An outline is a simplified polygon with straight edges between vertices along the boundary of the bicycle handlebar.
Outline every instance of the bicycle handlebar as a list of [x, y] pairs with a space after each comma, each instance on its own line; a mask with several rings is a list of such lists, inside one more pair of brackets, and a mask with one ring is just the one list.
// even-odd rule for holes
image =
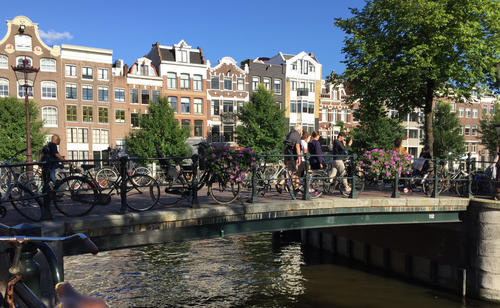
[[78, 238], [83, 241], [88, 250], [94, 255], [98, 253], [98, 249], [96, 245], [92, 241], [92, 240], [82, 233], [79, 233], [64, 237], [49, 237], [27, 236], [20, 235], [12, 236], [0, 236], [0, 242], [3, 241], [14, 242], [18, 243], [33, 242], [44, 242], [65, 241], [70, 240], [76, 238]]

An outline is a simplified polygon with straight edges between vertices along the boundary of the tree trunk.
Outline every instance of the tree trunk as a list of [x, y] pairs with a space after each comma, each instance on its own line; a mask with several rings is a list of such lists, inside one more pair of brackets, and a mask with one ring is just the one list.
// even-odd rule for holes
[[424, 126], [425, 134], [424, 145], [428, 146], [431, 157], [434, 157], [433, 146], [434, 141], [433, 130], [433, 122], [434, 118], [433, 105], [434, 86], [434, 82], [430, 80], [427, 81], [427, 86], [425, 98], [424, 112], [425, 116], [425, 122]]

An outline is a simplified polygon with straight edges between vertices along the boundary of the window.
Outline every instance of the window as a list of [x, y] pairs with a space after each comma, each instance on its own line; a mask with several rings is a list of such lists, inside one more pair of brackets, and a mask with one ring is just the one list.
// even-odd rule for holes
[[340, 121], [345, 122], [343, 123], [347, 122], [347, 113], [348, 115], [347, 109], [341, 109], [340, 116]]
[[310, 114], [314, 114], [314, 102], [309, 102], [308, 107], [308, 113]]
[[67, 85], [66, 83], [66, 99], [77, 99], [77, 86], [76, 84], [72, 84], [68, 83]]
[[108, 69], [102, 68], [98, 68], [98, 80], [102, 80], [107, 81], [108, 79]]
[[472, 136], [477, 136], [478, 134], [478, 130], [477, 125], [472, 125]]
[[23, 66], [23, 61], [26, 59], [28, 61], [27, 66], [32, 66], [32, 62], [33, 63], [31, 58], [30, 57], [22, 56], [16, 58], [16, 62], [18, 66]]
[[475, 143], [471, 143], [471, 151], [472, 153], [476, 153], [477, 149], [477, 144]]
[[197, 137], [203, 137], [203, 129], [204, 123], [203, 125], [203, 120], [194, 120], [194, 136]]
[[267, 90], [270, 90], [271, 88], [271, 82], [270, 78], [263, 78], [263, 82]]
[[224, 80], [224, 89], [227, 90], [232, 90], [232, 78], [228, 77], [225, 77]]
[[191, 129], [191, 120], [187, 119], [182, 119], [181, 122], [181, 127], [184, 127], [182, 128], [187, 127], [189, 132], [190, 135]]
[[114, 98], [115, 102], [125, 102], [125, 89], [119, 88], [115, 88], [114, 91]]
[[67, 128], [67, 143], [88, 143], [88, 129], [86, 128]]
[[109, 92], [108, 87], [104, 86], [98, 86], [98, 101], [103, 102], [108, 102], [108, 98]]
[[459, 108], [459, 113], [458, 117], [464, 117], [464, 108], [462, 107]]
[[109, 132], [108, 130], [100, 129], [93, 129], [93, 136], [92, 136], [94, 145], [95, 144], [108, 144], [109, 142]]
[[181, 62], [187, 63], [188, 61], [188, 55], [186, 50], [182, 50], [180, 51], [181, 57]]
[[77, 120], [77, 106], [73, 105], [67, 105], [66, 108], [66, 119], [67, 121], [76, 122]]
[[56, 61], [55, 59], [43, 58], [40, 61], [40, 71], [45, 72], [56, 72]]
[[136, 113], [131, 113], [131, 127], [139, 127], [139, 115]]
[[87, 79], [92, 80], [93, 78], [93, 68], [91, 67], [82, 67], [82, 79]]
[[154, 103], [158, 103], [159, 99], [160, 91], [158, 90], [152, 90], [152, 100]]
[[194, 75], [193, 78], [193, 90], [196, 91], [201, 91], [203, 90], [202, 83], [202, 76], [200, 75]]
[[233, 142], [234, 140], [234, 126], [230, 125], [225, 125], [223, 128], [224, 140], [227, 142]]
[[58, 125], [58, 111], [56, 107], [51, 106], [47, 106], [42, 108], [42, 119], [44, 123], [44, 127], [57, 127]]
[[470, 118], [471, 116], [471, 110], [470, 108], [466, 108], [465, 111], [465, 118]]
[[492, 104], [490, 106], [490, 114], [493, 115], [495, 111], [495, 106], [496, 105]]
[[297, 62], [293, 62], [295, 63], [292, 63], [292, 70], [297, 70]]
[[297, 111], [297, 102], [295, 100], [291, 100], [290, 103], [290, 112], [292, 113], [296, 113]]
[[459, 135], [463, 135], [463, 126], [460, 126]]
[[93, 87], [90, 85], [82, 85], [82, 100], [87, 100], [92, 101], [93, 99]]
[[330, 122], [335, 124], [336, 123], [338, 118], [337, 109], [332, 109], [331, 113], [329, 114], [330, 118]]
[[83, 122], [93, 122], [93, 107], [91, 106], [83, 106], [82, 109], [82, 118]]
[[42, 99], [56, 99], [57, 97], [57, 85], [55, 82], [51, 81], [42, 81], [41, 84], [41, 90], [42, 94], [41, 95]]
[[194, 113], [197, 114], [202, 114], [203, 112], [203, 100], [199, 98], [195, 98], [193, 101], [193, 105]]
[[294, 91], [297, 89], [297, 82], [295, 81], [291, 81], [291, 90]]
[[[21, 86], [18, 82], [18, 97], [24, 98], [25, 96], [25, 91], [26, 91], [24, 86]], [[30, 86], [26, 89], [28, 89], [28, 96], [29, 98], [33, 98], [33, 87]]]
[[467, 125], [465, 127], [465, 136], [470, 136], [470, 127], [471, 126]]
[[215, 76], [211, 78], [211, 89], [219, 89], [220, 85], [219, 77], [217, 76]]
[[255, 90], [258, 88], [258, 84], [260, 83], [260, 78], [258, 77], [252, 77], [252, 89]]
[[138, 104], [138, 90], [137, 88], [133, 88], [131, 89], [130, 90], [130, 103], [133, 104]]
[[277, 94], [281, 94], [281, 79], [275, 79], [274, 82], [274, 93]]
[[99, 107], [98, 110], [98, 122], [101, 123], [108, 123], [108, 108], [104, 107]]
[[242, 78], [238, 78], [237, 81], [237, 90], [240, 91], [244, 91], [244, 84], [245, 80]]
[[476, 108], [475, 107], [472, 111], [472, 117], [474, 118], [478, 118], [478, 109]]
[[189, 89], [190, 87], [189, 85], [190, 81], [189, 74], [180, 74], [180, 88], [183, 89]]
[[115, 140], [116, 148], [120, 149], [125, 150], [125, 140], [123, 139], [117, 139]]
[[7, 79], [0, 78], [0, 97], [5, 97], [9, 95], [9, 80]]
[[315, 84], [311, 82], [310, 84], [309, 82], [309, 91], [314, 93], [315, 91]]
[[8, 66], [8, 57], [5, 55], [0, 55], [0, 69], [6, 69], [10, 68]]
[[456, 103], [450, 103], [452, 113], [453, 112], [457, 111], [456, 110]]
[[322, 109], [322, 115], [321, 120], [322, 122], [326, 122], [328, 121], [327, 118], [328, 118], [327, 115], [327, 111], [326, 109]]
[[485, 104], [483, 104], [483, 115], [486, 115], [488, 110], [488, 106]]
[[65, 76], [68, 77], [76, 77], [76, 65], [65, 65]]
[[176, 89], [177, 87], [177, 77], [176, 73], [170, 72], [168, 72], [167, 75], [167, 85], [168, 89]]
[[190, 113], [190, 99], [188, 98], [181, 98], [181, 113]]
[[32, 40], [30, 36], [22, 34], [19, 34], [15, 36], [15, 45], [16, 51], [32, 51]]
[[142, 89], [141, 92], [141, 103], [144, 104], [149, 104], [150, 99], [150, 95], [149, 90], [145, 89]]
[[224, 101], [223, 104], [223, 112], [226, 113], [230, 113], [234, 112], [234, 106], [233, 101]]
[[149, 74], [149, 69], [148, 65], [147, 65], [144, 63], [143, 62], [140, 66], [140, 75], [144, 76], [148, 76]]
[[125, 123], [125, 110], [117, 109], [115, 111], [115, 123]]
[[418, 129], [409, 129], [408, 132], [408, 137], [414, 139], [418, 139]]
[[220, 115], [220, 105], [219, 100], [212, 100], [211, 103], [212, 115]]
[[177, 100], [178, 102], [177, 97], [176, 97], [170, 96], [172, 97], [168, 97], [168, 101], [170, 102], [171, 106], [174, 111], [174, 113], [177, 113]]

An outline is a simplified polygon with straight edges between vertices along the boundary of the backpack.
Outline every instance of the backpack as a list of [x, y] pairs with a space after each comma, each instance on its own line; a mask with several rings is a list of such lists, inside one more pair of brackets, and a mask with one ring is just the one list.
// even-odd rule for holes
[[[297, 159], [297, 155], [295, 147], [295, 143], [293, 141], [291, 137], [292, 132], [288, 133], [284, 141], [284, 154], [287, 155], [294, 155], [293, 158], [293, 159]], [[289, 159], [293, 157], [285, 157], [285, 159]]]
[[50, 154], [50, 150], [48, 144], [47, 144], [42, 147], [43, 148], [39, 151], [38, 156], [38, 161], [41, 162], [47, 162], [51, 160]]

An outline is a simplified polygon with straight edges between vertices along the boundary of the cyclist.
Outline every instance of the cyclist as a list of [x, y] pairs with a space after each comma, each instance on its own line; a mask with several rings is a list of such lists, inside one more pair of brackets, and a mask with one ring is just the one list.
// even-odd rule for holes
[[[338, 135], [336, 140], [334, 141], [332, 154], [336, 157], [334, 159], [332, 173], [329, 178], [333, 179], [338, 173], [341, 177], [345, 170], [345, 166], [344, 162], [345, 156], [348, 156], [347, 152], [348, 148], [352, 145], [352, 140], [351, 138], [347, 144], [346, 141], [346, 136], [345, 132], [341, 131]], [[345, 177], [342, 181], [346, 191], [346, 193], [350, 193], [351, 189], [346, 178]]]
[[59, 162], [65, 159], [65, 157], [61, 155], [58, 151], [58, 146], [61, 142], [59, 135], [55, 134], [51, 137], [51, 141], [42, 149], [43, 155], [41, 161], [47, 162], [47, 169], [49, 173], [51, 182], [55, 183], [57, 179], [56, 176], [56, 170], [64, 166]]
[[56, 308], [108, 308], [107, 304], [102, 299], [94, 297], [87, 296], [79, 293], [72, 287], [70, 283], [66, 282], [62, 282], [57, 284], [55, 288], [60, 301]]

